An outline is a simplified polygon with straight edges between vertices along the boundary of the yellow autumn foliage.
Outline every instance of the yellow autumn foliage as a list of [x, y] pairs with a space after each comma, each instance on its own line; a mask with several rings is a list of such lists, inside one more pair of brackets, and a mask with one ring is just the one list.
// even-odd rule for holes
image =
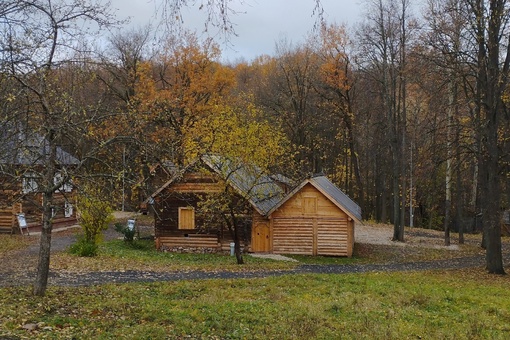
[[289, 151], [289, 141], [282, 131], [276, 126], [261, 118], [261, 114], [252, 104], [244, 112], [239, 110], [228, 106], [218, 107], [216, 112], [206, 117], [195, 125], [185, 141], [185, 147], [187, 151], [187, 158], [190, 162], [205, 153], [214, 153], [240, 160], [247, 164], [252, 164], [264, 169], [280, 164], [283, 156]]

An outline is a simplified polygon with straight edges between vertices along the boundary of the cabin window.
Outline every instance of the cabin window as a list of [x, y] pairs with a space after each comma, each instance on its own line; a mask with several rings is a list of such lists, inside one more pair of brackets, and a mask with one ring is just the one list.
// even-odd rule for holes
[[73, 205], [67, 201], [65, 201], [64, 212], [64, 216], [67, 218], [72, 217], [73, 213]]
[[195, 227], [195, 212], [193, 207], [180, 207], [178, 213], [178, 228], [181, 229], [194, 229]]
[[317, 212], [317, 198], [315, 197], [303, 197], [303, 213], [306, 214], [316, 214]]
[[56, 173], [54, 179], [54, 184], [56, 185], [61, 184], [61, 186], [54, 192], [72, 192], [72, 184], [70, 180], [65, 181], [67, 182], [62, 183], [63, 179], [63, 175], [60, 173]]
[[38, 185], [35, 173], [29, 172], [27, 173], [26, 173], [22, 179], [22, 190], [24, 194], [36, 192], [38, 191]]

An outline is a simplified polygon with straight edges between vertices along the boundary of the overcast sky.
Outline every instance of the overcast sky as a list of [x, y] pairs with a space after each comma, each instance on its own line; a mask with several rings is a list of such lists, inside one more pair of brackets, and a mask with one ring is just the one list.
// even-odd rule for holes
[[[274, 55], [276, 42], [284, 38], [294, 43], [302, 42], [307, 33], [312, 30], [316, 18], [312, 14], [315, 4], [315, 0], [244, 0], [245, 4], [238, 8], [241, 13], [232, 17], [237, 35], [231, 38], [232, 47], [222, 46], [223, 50], [222, 54], [223, 60], [233, 62], [242, 58], [250, 60], [257, 56], [264, 54]], [[130, 17], [132, 26], [142, 26], [154, 20], [155, 0], [111, 0], [112, 7], [117, 9], [118, 19]], [[341, 24], [354, 25], [359, 19], [361, 10], [360, 0], [321, 0], [325, 11], [325, 18], [328, 22]], [[184, 26], [203, 34], [204, 20], [203, 11], [199, 11], [197, 6], [183, 9]]]

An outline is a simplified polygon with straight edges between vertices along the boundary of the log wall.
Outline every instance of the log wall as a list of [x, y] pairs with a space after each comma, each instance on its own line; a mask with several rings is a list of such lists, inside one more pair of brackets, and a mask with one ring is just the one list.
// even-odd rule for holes
[[220, 240], [220, 236], [216, 231], [210, 234], [206, 233], [207, 230], [204, 217], [197, 213], [194, 214], [195, 220], [195, 229], [183, 230], [179, 230], [179, 208], [190, 207], [197, 209], [199, 203], [206, 194], [221, 192], [221, 186], [213, 176], [200, 173], [186, 173], [180, 181], [170, 185], [156, 197], [154, 207], [155, 225], [156, 247], [159, 249], [166, 249], [172, 251], [192, 251], [198, 249], [211, 249], [218, 252], [221, 248]]
[[[14, 191], [4, 190], [0, 192], [0, 232], [5, 233], [20, 233], [16, 215], [20, 213], [25, 214], [25, 219], [29, 228], [40, 227], [42, 223], [42, 213], [41, 209], [42, 199], [40, 194], [31, 194], [23, 196], [21, 202], [14, 203]], [[71, 225], [77, 222], [75, 202], [75, 198], [74, 193], [66, 193], [65, 196], [61, 193], [54, 193], [54, 207], [53, 227], [59, 227]], [[65, 217], [65, 209], [66, 201], [73, 205], [73, 214], [69, 217]]]
[[220, 244], [216, 235], [198, 234], [188, 234], [186, 237], [182, 236], [168, 236], [158, 237], [156, 240], [156, 245], [158, 249], [167, 249], [175, 251], [180, 249], [184, 251], [191, 249], [201, 248], [204, 249], [212, 249], [213, 251], [217, 251], [221, 248], [221, 244]]

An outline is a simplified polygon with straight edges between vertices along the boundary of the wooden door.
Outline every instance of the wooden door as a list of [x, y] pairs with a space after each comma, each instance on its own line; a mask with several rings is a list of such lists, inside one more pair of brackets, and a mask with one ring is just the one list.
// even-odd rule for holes
[[251, 246], [253, 252], [271, 252], [270, 241], [270, 229], [268, 223], [258, 223], [253, 227], [252, 238], [252, 248]]

